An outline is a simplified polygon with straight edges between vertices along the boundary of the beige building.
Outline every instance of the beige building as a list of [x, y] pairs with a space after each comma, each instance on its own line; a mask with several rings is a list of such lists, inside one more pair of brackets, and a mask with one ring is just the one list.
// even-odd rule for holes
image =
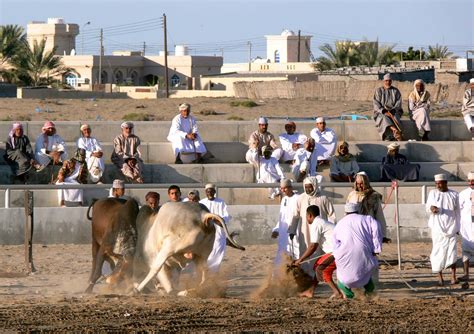
[[267, 59], [272, 63], [281, 63], [304, 62], [310, 62], [311, 60], [310, 54], [311, 54], [310, 48], [311, 36], [296, 35], [292, 30], [285, 30], [279, 35], [269, 35], [265, 36], [267, 41]]
[[46, 49], [50, 51], [53, 47], [57, 47], [55, 54], [58, 55], [67, 55], [74, 54], [76, 49], [75, 39], [79, 32], [79, 26], [76, 24], [66, 24], [63, 18], [48, 18], [47, 22], [37, 21], [30, 22], [27, 26], [27, 39], [29, 44], [33, 45], [35, 40], [38, 42], [44, 39], [46, 40]]

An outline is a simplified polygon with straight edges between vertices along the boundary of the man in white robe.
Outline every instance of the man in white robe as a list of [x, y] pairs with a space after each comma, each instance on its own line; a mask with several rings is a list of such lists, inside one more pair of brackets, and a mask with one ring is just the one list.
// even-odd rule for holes
[[[64, 162], [62, 167], [59, 171], [58, 176], [57, 185], [70, 184], [87, 184], [88, 173], [85, 158], [85, 149], [77, 149], [76, 155], [71, 159]], [[83, 204], [83, 189], [60, 189], [58, 192], [58, 197], [59, 205], [63, 207], [65, 206], [65, 202], [69, 202], [78, 203], [81, 207]]]
[[206, 148], [199, 133], [196, 119], [190, 115], [191, 111], [191, 105], [184, 103], [179, 106], [180, 114], [174, 117], [168, 135], [167, 140], [171, 142], [176, 159], [175, 163], [179, 164], [183, 163], [183, 155], [192, 155], [192, 161], [198, 163], [203, 162], [202, 155], [207, 152]]
[[468, 130], [471, 132], [472, 139], [474, 140], [474, 98], [473, 94], [474, 90], [474, 78], [470, 78], [469, 85], [464, 94], [462, 107], [461, 111], [463, 115], [464, 120]]
[[279, 135], [280, 144], [283, 151], [282, 153], [281, 161], [292, 164], [295, 158], [295, 155], [298, 149], [302, 148], [307, 139], [306, 135], [296, 132], [296, 123], [290, 121], [285, 124], [285, 128], [286, 132]]
[[460, 218], [459, 195], [456, 191], [448, 189], [446, 174], [438, 174], [434, 176], [436, 189], [430, 191], [426, 205], [426, 211], [430, 214], [428, 224], [432, 232], [432, 251], [430, 257], [432, 272], [438, 274], [438, 283], [440, 286], [444, 285], [444, 281], [442, 273], [443, 269], [451, 268], [452, 274], [451, 284], [456, 284], [456, 262], [457, 258], [456, 249], [456, 235], [460, 229]]
[[463, 261], [464, 275], [458, 279], [464, 281], [469, 281], [469, 265], [474, 256], [474, 172], [468, 172], [468, 181], [469, 187], [460, 192], [459, 196], [461, 221], [461, 229], [460, 233], [462, 238], [462, 255]]
[[329, 166], [331, 158], [335, 154], [337, 143], [337, 137], [335, 132], [331, 128], [327, 128], [325, 119], [322, 117], [318, 117], [316, 120], [316, 127], [311, 130], [310, 135], [315, 141], [316, 145], [313, 154], [316, 154], [316, 158], [318, 162], [318, 166]]
[[414, 90], [410, 94], [408, 100], [408, 112], [410, 119], [414, 121], [418, 130], [418, 136], [420, 141], [424, 141], [428, 140], [428, 136], [431, 130], [430, 119], [429, 117], [430, 113], [430, 94], [425, 88], [425, 82], [421, 79], [417, 79], [414, 83]]
[[[336, 222], [336, 217], [334, 208], [332, 202], [325, 196], [320, 194], [317, 177], [311, 176], [304, 179], [303, 183], [305, 192], [298, 197], [296, 205], [296, 209], [293, 215], [292, 222], [288, 230], [290, 237], [297, 235], [297, 231], [299, 231], [300, 235], [298, 239], [299, 249], [299, 253], [302, 255], [310, 244], [310, 226], [306, 220], [306, 211], [309, 205], [315, 205], [319, 207], [320, 211], [320, 218], [335, 224]], [[314, 271], [312, 270], [314, 261], [302, 264], [301, 268], [306, 272], [312, 276], [314, 276]]]
[[64, 161], [67, 159], [67, 154], [66, 145], [64, 141], [56, 132], [56, 128], [54, 123], [50, 121], [46, 121], [42, 128], [42, 134], [37, 137], [35, 145], [35, 160], [41, 165], [42, 169], [51, 163], [56, 165], [60, 165]]
[[89, 178], [92, 183], [98, 183], [103, 174], [105, 169], [105, 165], [103, 157], [103, 151], [101, 146], [99, 142], [95, 137], [91, 137], [91, 127], [87, 124], [83, 124], [80, 128], [82, 136], [77, 140], [77, 148], [86, 150], [86, 160], [89, 174]]
[[292, 222], [293, 217], [296, 210], [296, 202], [299, 195], [294, 193], [291, 179], [282, 179], [280, 183], [281, 192], [284, 195], [280, 204], [280, 208], [278, 220], [272, 231], [271, 238], [278, 240], [278, 247], [274, 262], [275, 266], [281, 265], [283, 255], [287, 254], [294, 260], [300, 257], [298, 241], [299, 234], [296, 230], [296, 237], [291, 240], [289, 238], [288, 229]]
[[[284, 175], [279, 163], [277, 159], [272, 156], [272, 150], [271, 146], [264, 146], [262, 149], [263, 156], [260, 161], [259, 168], [257, 176], [257, 183], [276, 183], [283, 179]], [[277, 188], [269, 188], [269, 198], [273, 199], [280, 194], [280, 190], [278, 186]]]
[[[207, 262], [208, 268], [211, 272], [218, 272], [223, 259], [225, 254], [226, 244], [226, 236], [224, 230], [220, 227], [216, 225], [216, 231], [214, 243], [213, 248]], [[207, 198], [200, 201], [200, 203], [204, 205], [208, 208], [211, 213], [218, 215], [224, 220], [225, 224], [228, 224], [230, 217], [227, 210], [227, 206], [224, 200], [215, 197], [216, 193], [216, 188], [214, 184], [206, 184], [205, 191]]]
[[309, 138], [305, 143], [303, 148], [301, 148], [296, 152], [293, 164], [291, 170], [297, 182], [301, 182], [308, 176], [317, 176], [320, 184], [323, 180], [323, 177], [317, 173], [317, 169], [318, 163], [317, 156], [314, 152], [315, 144], [316, 146], [314, 138]]

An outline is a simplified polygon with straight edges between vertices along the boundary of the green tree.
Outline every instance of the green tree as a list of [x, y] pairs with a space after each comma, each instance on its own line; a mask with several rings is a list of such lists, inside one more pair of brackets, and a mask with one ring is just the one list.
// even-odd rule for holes
[[325, 55], [317, 59], [318, 63], [315, 65], [316, 69], [322, 71], [340, 67], [351, 66], [357, 66], [359, 62], [359, 56], [358, 52], [357, 47], [352, 41], [348, 40], [344, 41], [337, 41], [334, 47], [328, 43], [326, 43], [319, 48]]
[[11, 62], [14, 67], [15, 74], [19, 81], [25, 85], [39, 86], [42, 85], [48, 85], [57, 80], [55, 77], [62, 76], [69, 72], [75, 72], [73, 69], [65, 67], [59, 57], [55, 55], [56, 47], [49, 51], [45, 50], [46, 40], [41, 40], [39, 43], [35, 40], [32, 46], [25, 42], [24, 41], [22, 51], [16, 56], [11, 59]]
[[23, 44], [26, 40], [23, 27], [16, 25], [7, 25], [3, 26], [0, 26], [0, 65], [2, 65], [16, 55], [21, 49]]
[[378, 39], [374, 42], [369, 42], [366, 38], [363, 42], [358, 45], [358, 49], [360, 61], [360, 65], [373, 66], [386, 65], [390, 65], [396, 62], [395, 54], [393, 50], [396, 45], [379, 46]]
[[448, 47], [436, 44], [435, 46], [429, 46], [427, 58], [430, 59], [437, 60], [444, 59], [448, 59], [453, 57], [453, 52], [449, 51]]
[[[403, 61], [423, 60], [427, 59], [426, 58], [426, 54], [425, 51], [421, 50], [415, 50], [414, 47], [410, 46], [406, 52], [402, 52], [402, 57]], [[420, 58], [420, 54], [421, 52], [421, 56]]]

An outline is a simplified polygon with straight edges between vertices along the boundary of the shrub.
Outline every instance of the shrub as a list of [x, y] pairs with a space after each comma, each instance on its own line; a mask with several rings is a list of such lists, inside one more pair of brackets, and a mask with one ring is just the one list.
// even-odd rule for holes
[[218, 114], [215, 110], [211, 109], [204, 109], [199, 112], [202, 115], [208, 116], [211, 115], [216, 115]]
[[237, 121], [244, 120], [242, 117], [233, 115], [234, 116], [230, 116], [226, 119], [229, 120], [235, 120]]
[[242, 101], [231, 101], [230, 104], [233, 107], [237, 107], [241, 106], [243, 107], [250, 108], [258, 106], [259, 105], [255, 102], [251, 100], [246, 100]]
[[151, 115], [144, 113], [128, 113], [130, 114], [125, 114], [122, 118], [122, 120], [127, 121], [149, 121], [153, 120], [153, 117]]

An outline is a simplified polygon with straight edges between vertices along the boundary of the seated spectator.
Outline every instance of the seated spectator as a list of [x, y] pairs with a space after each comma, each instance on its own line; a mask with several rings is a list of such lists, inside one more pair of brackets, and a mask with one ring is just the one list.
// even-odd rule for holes
[[329, 166], [331, 159], [335, 152], [337, 143], [337, 137], [335, 132], [331, 128], [327, 128], [325, 120], [323, 117], [318, 117], [316, 120], [316, 127], [311, 130], [310, 135], [315, 141], [316, 145], [313, 154], [316, 154], [317, 164], [319, 166]]
[[181, 201], [186, 202], [199, 202], [200, 200], [200, 194], [198, 190], [194, 189], [190, 191], [189, 190], [187, 198], [185, 198]]
[[194, 158], [193, 163], [202, 163], [203, 159], [202, 157], [207, 151], [198, 130], [196, 119], [190, 115], [191, 111], [191, 105], [184, 103], [179, 106], [180, 114], [174, 117], [168, 135], [167, 140], [171, 142], [174, 152], [176, 158], [175, 163], [178, 164], [183, 164], [182, 157], [183, 154], [194, 154]]
[[[57, 185], [66, 184], [87, 184], [88, 172], [86, 161], [85, 162], [86, 153], [84, 149], [77, 149], [76, 154], [74, 157], [68, 160], [64, 161], [63, 165], [58, 174]], [[58, 191], [59, 206], [65, 206], [65, 201], [79, 203], [82, 207], [83, 203], [83, 189], [62, 189]]]
[[[261, 159], [259, 168], [258, 173], [257, 183], [279, 183], [284, 177], [283, 172], [279, 164], [277, 159], [272, 156], [272, 150], [271, 146], [264, 146], [262, 149], [263, 158]], [[280, 187], [274, 188], [269, 188], [269, 198], [273, 199], [280, 194]]]
[[8, 165], [10, 166], [12, 173], [16, 180], [22, 183], [26, 183], [28, 174], [32, 167], [39, 168], [39, 166], [34, 159], [34, 153], [28, 137], [24, 133], [22, 123], [14, 123], [6, 141], [6, 146], [4, 158]]
[[273, 135], [267, 131], [268, 127], [268, 120], [264, 117], [260, 117], [258, 123], [259, 129], [253, 132], [250, 136], [248, 141], [249, 145], [249, 149], [246, 154], [246, 161], [259, 169], [259, 162], [262, 156], [262, 148], [265, 146], [270, 146], [273, 150], [272, 157], [279, 161], [282, 155], [282, 150], [278, 146]]
[[418, 132], [419, 140], [424, 141], [428, 140], [428, 135], [431, 131], [429, 114], [430, 116], [430, 93], [425, 90], [425, 84], [423, 80], [419, 79], [414, 82], [414, 90], [410, 94], [408, 100], [408, 110], [410, 119], [415, 122]]
[[181, 196], [181, 191], [179, 186], [175, 185], [171, 185], [168, 189], [168, 194], [169, 202], [180, 202], [182, 201]]
[[405, 156], [399, 153], [399, 149], [400, 147], [398, 143], [393, 143], [388, 146], [388, 151], [387, 156], [382, 159], [381, 172], [381, 181], [390, 181], [394, 180], [407, 181], [417, 181], [419, 177], [419, 172], [420, 166], [417, 164], [410, 164]]
[[291, 165], [294, 162], [296, 151], [301, 148], [308, 138], [303, 134], [296, 132], [296, 123], [290, 121], [285, 124], [286, 133], [279, 134], [279, 138], [283, 152], [281, 160]]
[[91, 127], [87, 124], [83, 124], [80, 128], [81, 132], [81, 136], [77, 142], [77, 147], [86, 151], [86, 160], [89, 173], [88, 173], [90, 181], [93, 183], [98, 183], [102, 177], [105, 167], [103, 156], [103, 150], [98, 141], [95, 137], [91, 137]]
[[67, 156], [66, 145], [64, 141], [56, 132], [55, 124], [51, 121], [47, 121], [42, 128], [42, 134], [37, 137], [35, 145], [35, 159], [41, 166], [40, 170], [51, 164], [54, 165], [62, 165], [62, 162], [66, 160]]
[[156, 192], [148, 192], [145, 196], [145, 201], [147, 206], [148, 206], [152, 209], [154, 213], [158, 212], [160, 208], [159, 201], [160, 203], [160, 194]]
[[333, 182], [354, 182], [355, 178], [355, 174], [359, 172], [359, 167], [357, 162], [354, 156], [349, 153], [349, 146], [347, 142], [341, 142], [338, 146], [336, 155], [332, 157], [330, 168], [330, 177]]
[[303, 148], [298, 150], [295, 155], [295, 161], [292, 166], [292, 172], [294, 175], [297, 182], [301, 182], [308, 176], [315, 176], [318, 178], [318, 182], [322, 183], [323, 179], [322, 176], [317, 173], [317, 165], [318, 167], [317, 157], [314, 153], [314, 149], [316, 144], [313, 138], [309, 138], [305, 143]]
[[109, 191], [109, 198], [124, 198], [125, 190], [125, 184], [123, 180], [115, 179], [113, 182], [112, 187]]
[[141, 143], [140, 138], [133, 134], [134, 123], [130, 122], [125, 122], [121, 124], [122, 134], [118, 135], [114, 140], [114, 151], [112, 154], [111, 159], [115, 166], [117, 166], [125, 177], [128, 182], [137, 183], [143, 183], [143, 178], [142, 174], [143, 168], [143, 162], [141, 158], [141, 153], [139, 149], [140, 143]]
[[379, 134], [382, 140], [391, 141], [402, 141], [402, 128], [400, 119], [403, 113], [402, 104], [402, 99], [400, 91], [395, 87], [392, 86], [392, 82], [391, 75], [388, 73], [383, 76], [383, 86], [376, 89], [374, 94], [373, 103], [373, 118]]

